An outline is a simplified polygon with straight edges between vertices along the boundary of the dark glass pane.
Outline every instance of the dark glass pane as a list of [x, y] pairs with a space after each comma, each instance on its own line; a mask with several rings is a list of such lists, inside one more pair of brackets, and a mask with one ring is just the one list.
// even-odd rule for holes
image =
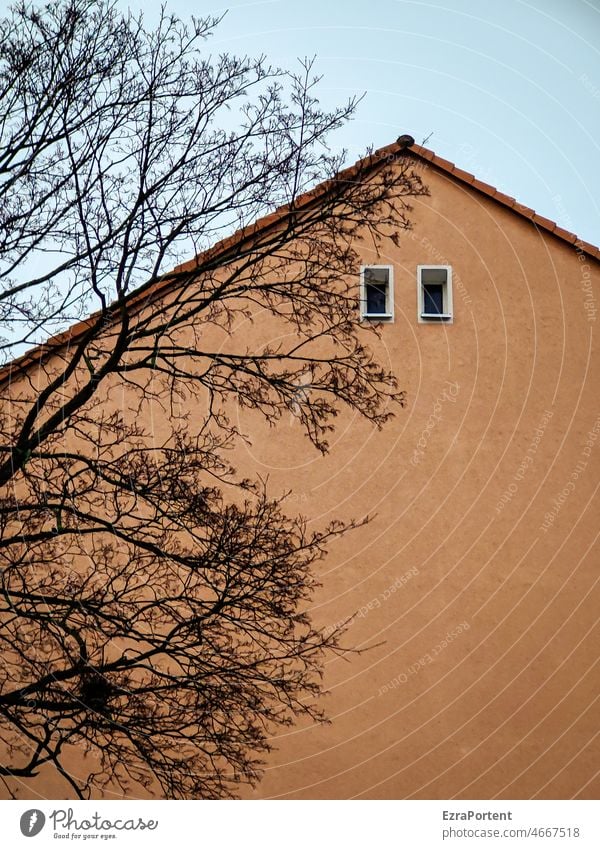
[[387, 285], [376, 285], [371, 283], [366, 285], [367, 314], [384, 314], [387, 312], [386, 305], [386, 301]]
[[443, 284], [426, 284], [423, 288], [423, 310], [425, 314], [443, 314], [444, 310], [443, 305]]

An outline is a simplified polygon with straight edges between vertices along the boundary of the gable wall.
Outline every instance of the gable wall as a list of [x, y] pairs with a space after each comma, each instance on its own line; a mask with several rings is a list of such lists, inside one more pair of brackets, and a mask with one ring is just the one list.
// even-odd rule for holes
[[[429, 166], [423, 175], [432, 195], [414, 203], [414, 230], [375, 254], [367, 244], [358, 245], [364, 263], [391, 263], [395, 271], [395, 322], [382, 327], [377, 354], [395, 370], [407, 395], [407, 406], [380, 433], [348, 412], [341, 414], [328, 456], [323, 457], [310, 446], [293, 415], [285, 416], [274, 431], [249, 412], [233, 411], [253, 444], [239, 447], [235, 456], [241, 471], [268, 476], [272, 493], [288, 492], [289, 512], [302, 512], [319, 526], [333, 518], [373, 516], [371, 524], [337, 542], [319, 568], [323, 585], [312, 614], [322, 625], [334, 627], [354, 614], [345, 643], [370, 650], [327, 662], [329, 727], [294, 727], [277, 734], [265, 778], [256, 790], [242, 790], [246, 798], [447, 797], [597, 797], [594, 711], [597, 600], [596, 485], [600, 452], [595, 439], [600, 430], [594, 382], [598, 359], [593, 347], [597, 303], [600, 298], [600, 265], [552, 236], [540, 234], [530, 222]], [[454, 278], [454, 323], [435, 325], [417, 324], [416, 265], [451, 264]], [[269, 322], [239, 325], [237, 338], [270, 339]], [[125, 408], [128, 399], [113, 386], [105, 403]], [[61, 796], [61, 789], [46, 780], [38, 788], [43, 795]], [[153, 433], [161, 434], [161, 410], [150, 410]]]
[[[338, 542], [323, 565], [323, 589], [314, 613], [320, 622], [333, 625], [358, 612], [345, 641], [354, 646], [382, 644], [351, 660], [333, 659], [328, 666], [330, 727], [280, 733], [265, 780], [250, 797], [463, 797], [593, 796], [598, 793], [592, 704], [598, 683], [594, 672], [597, 607], [596, 491], [600, 450], [595, 443], [600, 426], [595, 387], [597, 355], [593, 348], [600, 266], [497, 203], [429, 168], [424, 175], [432, 195], [414, 203], [414, 231], [376, 255], [362, 246], [364, 263], [392, 263], [395, 271], [395, 322], [382, 327], [379, 353], [391, 363], [408, 395], [408, 404], [380, 434], [348, 415], [341, 417], [331, 453], [323, 459], [309, 449], [292, 419], [270, 433], [249, 416], [241, 421], [255, 432], [247, 463], [269, 477], [273, 488], [291, 486], [290, 505], [322, 522], [334, 516], [374, 515], [371, 525]], [[454, 279], [454, 324], [418, 325], [416, 318], [416, 265], [452, 264]]]

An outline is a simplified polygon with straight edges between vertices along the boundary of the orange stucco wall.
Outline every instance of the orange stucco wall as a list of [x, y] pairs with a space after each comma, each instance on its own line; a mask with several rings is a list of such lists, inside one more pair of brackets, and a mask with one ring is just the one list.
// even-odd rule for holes
[[[423, 175], [432, 195], [414, 203], [414, 231], [378, 255], [363, 251], [363, 262], [394, 265], [396, 321], [382, 328], [379, 354], [391, 363], [408, 395], [408, 404], [380, 434], [356, 419], [342, 418], [331, 453], [323, 459], [304, 445], [292, 417], [269, 436], [252, 420], [255, 436], [250, 461], [276, 485], [291, 487], [290, 503], [319, 522], [334, 516], [374, 515], [373, 523], [336, 544], [322, 568], [323, 588], [313, 613], [321, 623], [334, 625], [359, 611], [345, 639], [351, 646], [374, 646], [362, 655], [330, 660], [327, 670], [329, 726], [300, 728], [278, 735], [263, 783], [248, 796], [298, 798], [596, 797], [598, 792], [597, 692], [598, 469], [600, 464], [600, 410], [597, 400], [597, 351], [594, 346], [600, 277], [599, 264], [482, 195], [431, 168]], [[420, 264], [450, 264], [453, 270], [454, 323], [422, 325], [417, 322], [416, 267]]]
[[[300, 725], [276, 734], [263, 782], [255, 790], [241, 788], [245, 798], [512, 798], [595, 797], [599, 794], [597, 725], [598, 593], [597, 489], [600, 460], [600, 411], [597, 399], [597, 353], [594, 341], [600, 297], [600, 264], [555, 237], [540, 234], [532, 223], [431, 167], [423, 175], [432, 195], [414, 203], [414, 230], [375, 255], [364, 247], [362, 262], [395, 266], [395, 321], [382, 327], [377, 353], [397, 374], [409, 402], [381, 432], [347, 413], [340, 417], [329, 455], [323, 457], [310, 446], [292, 414], [273, 431], [250, 412], [238, 412], [240, 425], [253, 441], [236, 452], [239, 465], [269, 478], [274, 495], [290, 489], [289, 509], [309, 516], [316, 526], [334, 518], [373, 516], [370, 524], [337, 542], [319, 568], [322, 585], [312, 613], [321, 625], [333, 627], [355, 614], [344, 642], [367, 651], [329, 659], [326, 670], [328, 726]], [[416, 270], [418, 264], [449, 264], [453, 271], [453, 324], [418, 324]], [[59, 785], [47, 777], [35, 786], [41, 795], [61, 796]]]

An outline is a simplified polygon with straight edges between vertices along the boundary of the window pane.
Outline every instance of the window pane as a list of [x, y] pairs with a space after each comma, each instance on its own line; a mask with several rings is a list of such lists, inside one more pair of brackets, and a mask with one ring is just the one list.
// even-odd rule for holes
[[365, 298], [364, 311], [364, 315], [389, 315], [391, 307], [390, 302], [390, 267], [375, 267], [371, 266], [364, 268], [363, 274], [364, 292], [364, 300]]
[[435, 284], [442, 284], [447, 282], [447, 268], [440, 268], [424, 267], [421, 272], [421, 280], [424, 285]]
[[365, 284], [367, 306], [366, 311], [367, 314], [385, 314], [387, 311], [386, 305], [387, 295], [387, 286], [385, 285]]
[[440, 284], [428, 284], [423, 287], [423, 301], [424, 313], [429, 314], [443, 314], [444, 310], [443, 305], [443, 286]]
[[364, 269], [364, 280], [366, 285], [370, 283], [380, 285], [387, 285], [389, 281], [389, 268], [381, 268], [369, 267]]

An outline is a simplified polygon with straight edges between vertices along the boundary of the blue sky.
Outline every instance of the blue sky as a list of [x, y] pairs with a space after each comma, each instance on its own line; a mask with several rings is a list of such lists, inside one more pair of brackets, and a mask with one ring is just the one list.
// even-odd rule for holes
[[[167, 0], [167, 8], [185, 18], [229, 11], [209, 44], [213, 52], [228, 51], [253, 55], [264, 53], [273, 63], [294, 68], [298, 57], [317, 56], [316, 69], [323, 77], [321, 93], [324, 104], [344, 102], [350, 94], [366, 93], [354, 121], [337, 135], [337, 144], [348, 149], [348, 160], [355, 160], [369, 144], [381, 146], [408, 132], [419, 142], [431, 134], [427, 146], [594, 244], [600, 244], [600, 0], [502, 0], [458, 0], [434, 2], [415, 0], [329, 0], [263, 0], [223, 6], [201, 0]], [[144, 8], [150, 20], [159, 5], [129, 1], [132, 10]]]

